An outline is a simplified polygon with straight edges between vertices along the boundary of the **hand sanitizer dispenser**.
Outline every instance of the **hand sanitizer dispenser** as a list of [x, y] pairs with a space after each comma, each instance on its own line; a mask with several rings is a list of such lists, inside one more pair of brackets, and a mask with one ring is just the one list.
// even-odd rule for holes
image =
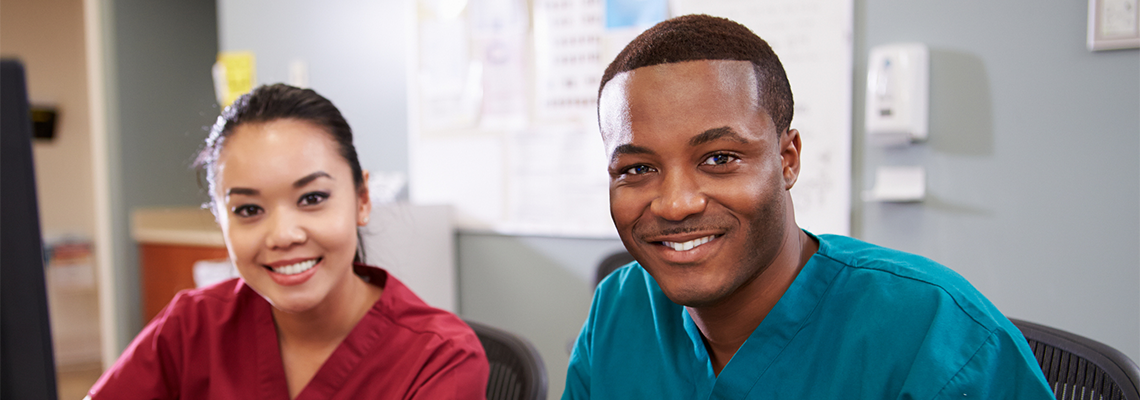
[[928, 129], [929, 51], [925, 45], [920, 43], [901, 43], [876, 46], [870, 50], [867, 82], [865, 127], [869, 142], [886, 146], [908, 144], [915, 141], [921, 141], [927, 139]]

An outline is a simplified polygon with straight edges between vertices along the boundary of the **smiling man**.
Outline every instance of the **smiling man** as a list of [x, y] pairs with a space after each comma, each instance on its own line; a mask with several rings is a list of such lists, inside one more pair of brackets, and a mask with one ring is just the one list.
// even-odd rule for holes
[[729, 20], [705, 16], [684, 16], [660, 23], [631, 42], [608, 67], [601, 81], [599, 115], [601, 131], [609, 158], [611, 213], [623, 243], [637, 261], [614, 272], [597, 288], [592, 309], [571, 356], [564, 399], [934, 399], [938, 398], [1051, 399], [1052, 395], [1022, 334], [989, 302], [958, 274], [928, 259], [871, 245], [848, 237], [810, 234], [796, 226], [790, 192], [800, 171], [801, 133], [789, 128], [794, 101], [781, 63], [766, 43], [743, 26]]

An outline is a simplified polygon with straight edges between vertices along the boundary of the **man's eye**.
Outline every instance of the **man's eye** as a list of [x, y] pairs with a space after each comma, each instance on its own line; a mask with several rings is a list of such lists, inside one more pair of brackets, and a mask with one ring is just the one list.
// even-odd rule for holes
[[298, 204], [302, 206], [313, 205], [321, 203], [326, 200], [329, 196], [329, 194], [324, 192], [312, 192], [304, 194], [299, 200]]
[[236, 215], [240, 217], [246, 218], [258, 215], [263, 211], [261, 207], [254, 205], [242, 205], [234, 208], [232, 212]]
[[723, 165], [736, 160], [736, 157], [726, 154], [717, 154], [707, 157], [702, 165]]
[[626, 169], [624, 173], [628, 175], [639, 175], [654, 171], [651, 167], [644, 165], [637, 165]]

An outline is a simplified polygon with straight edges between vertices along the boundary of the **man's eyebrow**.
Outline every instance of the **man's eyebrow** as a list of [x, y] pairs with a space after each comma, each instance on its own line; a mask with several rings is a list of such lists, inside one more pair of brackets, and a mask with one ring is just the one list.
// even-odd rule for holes
[[624, 144], [618, 146], [615, 148], [611, 157], [611, 162], [615, 161], [619, 156], [631, 154], [654, 154], [653, 151], [648, 148], [631, 144]]
[[693, 147], [697, 146], [721, 139], [728, 139], [739, 143], [746, 144], [750, 142], [748, 140], [741, 136], [730, 127], [726, 126], [722, 127], [710, 129], [690, 139], [689, 146]]
[[325, 177], [331, 179], [333, 179], [329, 174], [323, 171], [317, 171], [299, 179], [293, 183], [293, 188], [300, 188], [305, 186], [320, 177]]

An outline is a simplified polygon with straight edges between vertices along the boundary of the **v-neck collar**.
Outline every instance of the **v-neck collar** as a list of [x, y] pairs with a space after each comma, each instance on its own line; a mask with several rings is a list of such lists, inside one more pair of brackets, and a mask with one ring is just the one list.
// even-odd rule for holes
[[693, 344], [695, 355], [711, 385], [708, 399], [744, 399], [762, 376], [805, 324], [818, 305], [840, 269], [827, 266], [835, 264], [822, 262], [818, 260], [830, 251], [828, 244], [809, 232], [803, 231], [819, 243], [820, 247], [809, 260], [773, 308], [725, 366], [719, 375], [715, 375], [700, 331], [695, 322], [684, 307], [680, 308], [685, 330]]
[[[374, 347], [381, 342], [383, 313], [392, 296], [385, 289], [379, 298], [325, 361], [294, 400], [315, 400], [331, 398], [341, 389], [365, 356], [374, 352]], [[259, 398], [289, 400], [288, 387], [275, 323], [272, 316], [272, 305], [255, 293], [259, 301], [255, 315], [257, 329], [256, 336], [260, 338], [257, 342], [256, 354], [258, 369], [258, 386]], [[384, 288], [387, 280], [387, 272], [381, 269], [356, 264], [354, 270], [372, 284]]]
[[[272, 315], [271, 305], [263, 298], [259, 294], [253, 293], [257, 297], [254, 301], [256, 305], [256, 311], [254, 316], [257, 341], [255, 355], [257, 359], [258, 375], [258, 397], [265, 399], [289, 399], [288, 389], [274, 321]], [[246, 288], [252, 292], [253, 288]]]

